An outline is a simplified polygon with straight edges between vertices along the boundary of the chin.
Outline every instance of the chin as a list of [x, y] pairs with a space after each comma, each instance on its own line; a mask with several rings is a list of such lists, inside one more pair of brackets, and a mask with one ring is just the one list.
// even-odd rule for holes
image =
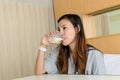
[[62, 45], [67, 46], [68, 46], [68, 43], [63, 43], [62, 41]]

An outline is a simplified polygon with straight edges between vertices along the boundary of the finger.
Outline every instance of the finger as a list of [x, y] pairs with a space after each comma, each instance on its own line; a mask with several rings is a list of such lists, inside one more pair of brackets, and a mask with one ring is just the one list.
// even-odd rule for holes
[[49, 34], [45, 34], [46, 37], [49, 37]]

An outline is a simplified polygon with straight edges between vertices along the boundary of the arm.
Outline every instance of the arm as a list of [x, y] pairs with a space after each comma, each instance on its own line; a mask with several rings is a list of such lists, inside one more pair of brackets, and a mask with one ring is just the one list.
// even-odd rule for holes
[[44, 64], [45, 52], [44, 51], [40, 51], [39, 49], [37, 58], [36, 62], [35, 75], [40, 75], [45, 73], [46, 72], [44, 68]]
[[45, 57], [45, 56], [44, 52], [40, 51], [39, 50], [38, 57], [36, 63], [36, 68], [35, 73], [36, 75], [40, 75], [45, 73], [52, 74], [59, 73], [59, 70], [58, 70], [56, 62], [57, 62], [58, 50], [58, 48], [55, 48], [54, 50]]
[[[59, 52], [57, 50], [51, 51], [53, 52], [50, 52], [54, 54], [48, 56], [48, 54], [46, 58], [45, 57], [45, 51], [39, 50], [36, 62], [35, 73], [35, 75], [39, 75], [43, 74], [47, 72], [48, 73], [54, 73], [58, 72], [56, 65], [57, 53]], [[55, 34], [55, 32], [48, 34], [44, 36], [41, 42], [41, 46], [44, 48], [45, 48], [50, 44], [48, 40], [48, 37], [51, 35]]]
[[[37, 59], [36, 62], [35, 71], [35, 75], [40, 75], [45, 73], [46, 72], [44, 68], [44, 63], [45, 55], [45, 51], [43, 51], [39, 50], [38, 53]], [[44, 48], [46, 48], [49, 43], [48, 40], [48, 35], [45, 35], [42, 40], [41, 42], [41, 46]]]

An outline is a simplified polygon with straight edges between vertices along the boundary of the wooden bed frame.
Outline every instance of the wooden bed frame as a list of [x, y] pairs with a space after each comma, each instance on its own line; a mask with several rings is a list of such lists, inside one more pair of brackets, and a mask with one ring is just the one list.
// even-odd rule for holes
[[90, 45], [91, 44], [102, 51], [104, 54], [120, 54], [120, 34], [114, 34], [112, 35], [102, 36], [102, 37], [88, 38], [87, 41]]

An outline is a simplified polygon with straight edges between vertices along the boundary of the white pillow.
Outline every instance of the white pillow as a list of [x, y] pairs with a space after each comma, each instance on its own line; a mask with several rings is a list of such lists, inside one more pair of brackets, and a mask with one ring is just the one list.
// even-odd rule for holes
[[104, 54], [104, 60], [107, 74], [120, 75], [120, 54]]

